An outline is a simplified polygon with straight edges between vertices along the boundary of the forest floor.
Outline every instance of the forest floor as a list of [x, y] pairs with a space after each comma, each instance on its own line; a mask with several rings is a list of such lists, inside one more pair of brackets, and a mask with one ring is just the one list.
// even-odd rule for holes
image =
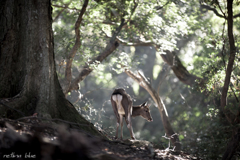
[[150, 160], [154, 159], [165, 160], [198, 160], [200, 159], [184, 152], [167, 149], [162, 150], [154, 147], [150, 142], [139, 140], [115, 140], [110, 138], [106, 139], [92, 136], [83, 132], [78, 129], [67, 128], [66, 126], [57, 124], [52, 122], [44, 122], [36, 117], [27, 117], [17, 120], [15, 120], [0, 118], [0, 159], [40, 159], [44, 160], [67, 159], [75, 160], [73, 159], [100, 160]]

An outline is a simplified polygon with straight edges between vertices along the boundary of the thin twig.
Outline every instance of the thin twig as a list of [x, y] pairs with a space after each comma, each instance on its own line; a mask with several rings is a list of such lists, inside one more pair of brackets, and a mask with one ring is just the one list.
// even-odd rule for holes
[[220, 10], [224, 16], [225, 18], [226, 16], [221, 7], [218, 1], [219, 0], [217, 0], [217, 4]]
[[67, 4], [63, 6], [65, 6], [57, 15], [53, 20], [54, 23], [66, 8], [67, 9], [70, 4], [71, 4], [72, 0], [69, 0], [71, 1]]
[[159, 1], [157, 0], [157, 2], [159, 6], [155, 7], [156, 10], [160, 10], [161, 9], [167, 5], [171, 2], [170, 0], [166, 2], [163, 6], [160, 6]]

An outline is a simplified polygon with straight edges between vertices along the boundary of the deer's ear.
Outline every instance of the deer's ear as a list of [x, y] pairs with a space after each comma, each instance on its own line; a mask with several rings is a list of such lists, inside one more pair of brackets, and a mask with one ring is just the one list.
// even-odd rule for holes
[[145, 103], [141, 104], [141, 107], [147, 106], [147, 102], [143, 102]]

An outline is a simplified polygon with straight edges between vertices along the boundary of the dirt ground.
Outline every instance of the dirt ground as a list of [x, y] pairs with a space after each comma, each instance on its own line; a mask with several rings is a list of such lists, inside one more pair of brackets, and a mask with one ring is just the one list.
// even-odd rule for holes
[[110, 137], [106, 138], [101, 138], [92, 136], [81, 131], [80, 127], [67, 127], [67, 125], [60, 125], [55, 122], [60, 121], [66, 124], [67, 122], [60, 120], [43, 120], [36, 117], [26, 117], [18, 120], [13, 120], [0, 118], [0, 159], [17, 159], [19, 160], [24, 159], [61, 160], [68, 159], [75, 160], [73, 159], [100, 160], [150, 160], [154, 159], [158, 160], [199, 160], [199, 158], [190, 155], [181, 151], [176, 151], [168, 149], [164, 149], [164, 150], [156, 148], [148, 141], [130, 140], [116, 140]]

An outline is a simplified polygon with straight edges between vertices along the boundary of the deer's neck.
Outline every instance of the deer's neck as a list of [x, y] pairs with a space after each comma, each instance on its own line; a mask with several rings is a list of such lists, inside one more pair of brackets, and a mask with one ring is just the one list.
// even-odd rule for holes
[[140, 116], [141, 114], [141, 107], [137, 106], [135, 106], [131, 107], [133, 108], [132, 113], [132, 117]]

